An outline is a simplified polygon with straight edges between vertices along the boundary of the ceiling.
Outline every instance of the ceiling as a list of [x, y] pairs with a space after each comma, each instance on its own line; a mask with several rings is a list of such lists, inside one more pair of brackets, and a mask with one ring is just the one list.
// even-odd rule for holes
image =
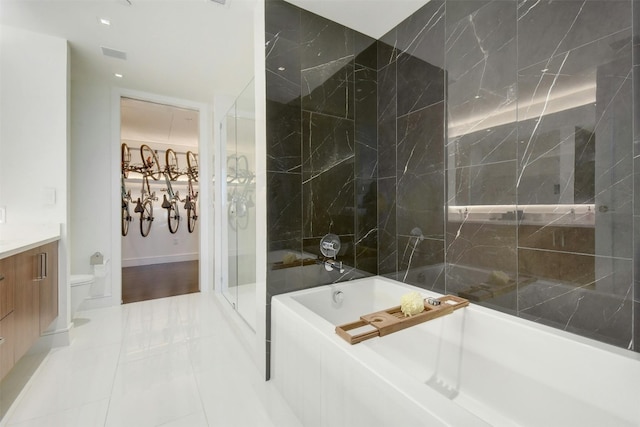
[[199, 138], [199, 111], [127, 98], [121, 98], [121, 139], [127, 141], [143, 141], [149, 143], [170, 145], [171, 148], [186, 147], [197, 150]]
[[[253, 41], [253, 12], [261, 0], [226, 0], [225, 6], [211, 0], [0, 0], [0, 24], [67, 39], [70, 44], [70, 80], [99, 82], [123, 88], [197, 102], [211, 103], [215, 96], [236, 97], [254, 75]], [[424, 4], [426, 0], [393, 0], [393, 8], [388, 0], [288, 0], [293, 4], [376, 38], [380, 37]], [[123, 118], [123, 137], [182, 145], [197, 145], [197, 126], [188, 126], [182, 110], [169, 111], [165, 105], [139, 103], [125, 107], [123, 114], [131, 116]], [[124, 53], [126, 60], [104, 55], [103, 48], [114, 50], [116, 54]], [[101, 24], [100, 18], [109, 19], [110, 25]], [[191, 129], [194, 134], [186, 135], [187, 129]]]
[[428, 2], [430, 0], [286, 0], [290, 3], [365, 34], [376, 39], [380, 38]]
[[[116, 86], [193, 101], [211, 103], [214, 95], [237, 95], [253, 76], [253, 11], [258, 0], [228, 0], [226, 5], [207, 0], [130, 0], [131, 4], [126, 0], [0, 0], [0, 24], [17, 27], [66, 39], [70, 47], [71, 79], [109, 82]], [[102, 46], [126, 53], [126, 60], [105, 56], [102, 51]], [[112, 25], [104, 25], [99, 22], [100, 17], [108, 19]], [[123, 74], [122, 78], [114, 77], [115, 73]]]

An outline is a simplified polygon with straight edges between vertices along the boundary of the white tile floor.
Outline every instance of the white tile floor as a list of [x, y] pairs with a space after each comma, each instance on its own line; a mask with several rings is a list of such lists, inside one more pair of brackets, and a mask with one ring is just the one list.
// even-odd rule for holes
[[[53, 349], [40, 364], [0, 424], [9, 427], [56, 426], [65, 427], [118, 426], [165, 426], [169, 427], [232, 426], [300, 426], [299, 422], [270, 383], [264, 381], [243, 346], [234, 335], [221, 307], [224, 302], [214, 295], [198, 293], [82, 312], [70, 346]], [[18, 372], [26, 366], [38, 366], [28, 358], [16, 367]], [[4, 380], [1, 387], [11, 387], [11, 381]]]

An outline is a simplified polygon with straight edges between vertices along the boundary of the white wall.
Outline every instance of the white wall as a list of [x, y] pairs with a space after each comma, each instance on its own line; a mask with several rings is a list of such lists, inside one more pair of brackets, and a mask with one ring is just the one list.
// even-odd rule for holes
[[[71, 83], [71, 255], [71, 272], [76, 273], [90, 273], [89, 257], [96, 251], [103, 253], [105, 260], [109, 260], [106, 277], [96, 281], [92, 293], [93, 299], [85, 302], [84, 309], [121, 304], [121, 268], [123, 259], [142, 264], [147, 263], [155, 257], [175, 256], [193, 258], [198, 251], [197, 244], [207, 252], [209, 247], [206, 239], [199, 242], [198, 235], [207, 235], [213, 231], [205, 223], [210, 212], [207, 208], [210, 186], [199, 184], [199, 217], [195, 233], [187, 238], [186, 222], [180, 225], [177, 245], [173, 244], [173, 239], [166, 226], [166, 212], [157, 205], [153, 208], [157, 221], [153, 225], [150, 235], [141, 245], [156, 248], [154, 253], [147, 252], [133, 242], [141, 239], [137, 217], [132, 224], [124, 245], [120, 233], [120, 154], [119, 101], [121, 94], [135, 98], [201, 110], [201, 134], [205, 135], [203, 144], [209, 144], [210, 117], [207, 106], [174, 99], [117, 88], [108, 84], [74, 79]], [[200, 276], [202, 290], [210, 287], [210, 274]], [[206, 172], [204, 162], [200, 161], [201, 176]], [[132, 196], [137, 197], [138, 188], [132, 188]], [[209, 265], [203, 265], [201, 271], [209, 272]]]
[[7, 224], [61, 223], [61, 235], [59, 250], [60, 317], [50, 328], [54, 331], [65, 331], [69, 325], [67, 279], [69, 264], [67, 255], [68, 239], [67, 233], [68, 215], [68, 52], [66, 40], [13, 28], [2, 26], [0, 30], [0, 126], [0, 180], [1, 186], [0, 205], [7, 208]]
[[[112, 266], [113, 254], [111, 232], [111, 211], [112, 207], [111, 184], [112, 163], [111, 158], [111, 89], [108, 85], [94, 82], [71, 81], [71, 93], [70, 190], [71, 198], [70, 217], [71, 221], [70, 232], [70, 265], [72, 274], [89, 274], [93, 272], [89, 263], [90, 255], [100, 251], [108, 262], [107, 266]], [[102, 302], [107, 305], [120, 303], [109, 299], [112, 295], [112, 274], [108, 271], [107, 277], [97, 280], [91, 292], [93, 296], [101, 296], [108, 299]]]

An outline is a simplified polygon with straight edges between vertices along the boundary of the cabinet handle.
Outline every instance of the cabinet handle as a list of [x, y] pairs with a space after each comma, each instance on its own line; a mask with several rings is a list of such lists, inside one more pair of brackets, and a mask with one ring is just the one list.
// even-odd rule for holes
[[38, 258], [38, 268], [36, 280], [44, 280], [47, 276], [47, 254], [48, 253], [44, 252], [43, 253], [39, 253], [37, 254]]
[[44, 252], [43, 254], [42, 252], [42, 261], [43, 269], [42, 267], [43, 275], [43, 279], [44, 279], [48, 277], [48, 253]]
[[5, 278], [6, 277], [2, 274], [0, 274], [0, 281], [4, 280]]
[[5, 338], [1, 337], [0, 338], [0, 345], [4, 344], [5, 340]]

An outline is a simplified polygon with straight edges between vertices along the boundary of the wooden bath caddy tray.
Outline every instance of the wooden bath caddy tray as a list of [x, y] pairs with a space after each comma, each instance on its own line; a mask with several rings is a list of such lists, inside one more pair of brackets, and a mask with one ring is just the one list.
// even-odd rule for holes
[[[355, 344], [371, 338], [384, 336], [398, 331], [451, 313], [455, 310], [469, 305], [469, 301], [463, 298], [451, 295], [446, 295], [436, 299], [440, 301], [440, 305], [432, 305], [425, 301], [424, 304], [425, 310], [418, 314], [406, 317], [402, 312], [399, 306], [365, 315], [361, 316], [360, 320], [335, 327], [335, 331], [342, 338], [351, 344]], [[364, 332], [357, 332], [353, 335], [349, 332], [364, 327], [366, 327]]]

